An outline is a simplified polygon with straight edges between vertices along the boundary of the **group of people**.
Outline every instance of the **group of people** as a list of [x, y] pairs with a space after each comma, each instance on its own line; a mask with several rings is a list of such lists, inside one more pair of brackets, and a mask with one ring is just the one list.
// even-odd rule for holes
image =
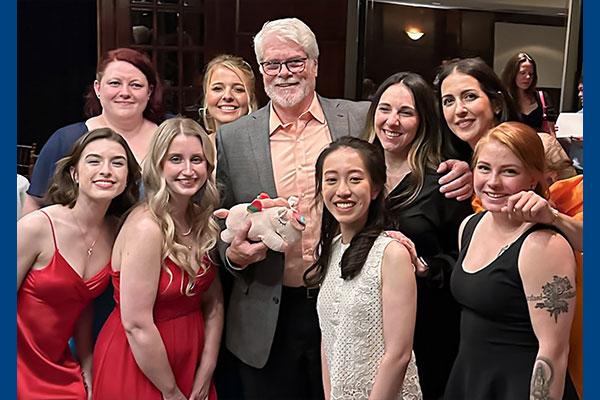
[[[582, 175], [576, 175], [555, 137], [519, 122], [536, 109], [479, 58], [456, 59], [440, 67], [433, 87], [412, 71], [393, 74], [379, 86], [370, 103], [320, 97], [315, 91], [320, 51], [313, 31], [297, 18], [267, 21], [254, 38], [254, 49], [269, 103], [258, 110], [252, 67], [238, 56], [221, 55], [206, 64], [201, 124], [183, 116], [164, 119], [161, 81], [147, 56], [125, 47], [111, 51], [101, 60], [85, 106], [90, 119], [58, 130], [41, 150], [18, 227], [17, 391], [19, 399], [213, 399], [223, 397], [253, 399], [449, 399], [576, 398], [581, 395], [581, 327]], [[296, 210], [307, 218], [300, 240], [280, 253], [247, 239], [248, 225], [229, 244], [219, 240], [219, 227], [212, 214], [215, 209], [250, 202], [262, 191], [274, 198], [297, 196]], [[520, 57], [515, 70], [527, 69], [532, 59]], [[526, 93], [520, 71], [511, 81]]]

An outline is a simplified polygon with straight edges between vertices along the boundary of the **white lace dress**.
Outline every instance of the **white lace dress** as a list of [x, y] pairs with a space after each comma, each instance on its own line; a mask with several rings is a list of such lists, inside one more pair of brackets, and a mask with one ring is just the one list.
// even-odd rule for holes
[[[318, 296], [317, 307], [325, 354], [327, 358], [331, 387], [331, 399], [368, 399], [373, 386], [376, 374], [385, 350], [383, 331], [383, 321], [381, 267], [384, 249], [392, 239], [382, 234], [376, 240], [368, 255], [366, 262], [359, 274], [351, 280], [345, 281], [340, 276], [340, 263], [342, 254], [348, 246], [341, 243], [341, 235], [333, 240], [330, 264]], [[407, 368], [401, 393], [395, 399], [414, 400], [422, 399], [415, 360], [413, 353]]]

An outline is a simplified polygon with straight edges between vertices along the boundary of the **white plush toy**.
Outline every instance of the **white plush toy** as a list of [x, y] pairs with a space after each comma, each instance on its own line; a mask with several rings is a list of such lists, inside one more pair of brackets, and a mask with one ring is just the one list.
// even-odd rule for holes
[[269, 248], [275, 251], [284, 252], [288, 245], [293, 243], [300, 239], [305, 226], [305, 219], [294, 208], [297, 203], [297, 198], [292, 196], [287, 201], [281, 198], [271, 199], [266, 193], [262, 193], [251, 203], [245, 203], [237, 204], [229, 210], [223, 209], [216, 210], [213, 214], [219, 218], [226, 218], [225, 224], [226, 228], [221, 233], [221, 238], [224, 242], [231, 243], [236, 234], [245, 226], [247, 220], [252, 221], [247, 237], [249, 241], [262, 241]]

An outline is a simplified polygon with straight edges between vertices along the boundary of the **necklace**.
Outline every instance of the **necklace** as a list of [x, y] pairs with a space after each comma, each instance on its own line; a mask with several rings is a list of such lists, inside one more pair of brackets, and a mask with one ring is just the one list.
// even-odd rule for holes
[[[93, 250], [94, 247], [100, 234], [100, 229], [97, 234], [95, 239], [92, 241], [91, 245], [88, 246], [86, 251], [87, 253], [88, 259], [92, 256]], [[82, 235], [82, 240], [86, 236], [84, 231], [80, 223], [78, 218], [74, 212], [73, 216], [80, 231]]]
[[510, 246], [510, 244], [507, 244], [503, 246], [500, 250], [496, 257], [500, 257]]
[[185, 237], [186, 236], [190, 235], [192, 231], [192, 228], [191, 225], [187, 232], [180, 233], [180, 235]]

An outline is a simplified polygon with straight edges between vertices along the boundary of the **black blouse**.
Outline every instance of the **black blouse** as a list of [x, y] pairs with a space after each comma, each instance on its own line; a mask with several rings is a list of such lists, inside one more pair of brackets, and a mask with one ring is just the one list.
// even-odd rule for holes
[[427, 280], [434, 287], [446, 286], [449, 281], [449, 275], [458, 256], [458, 232], [460, 224], [467, 216], [473, 213], [470, 201], [460, 201], [446, 198], [439, 190], [438, 179], [443, 175], [430, 171], [425, 175], [423, 188], [415, 200], [409, 206], [399, 207], [399, 199], [394, 198], [409, 185], [413, 176], [410, 172], [392, 191], [386, 198], [386, 205], [388, 228], [400, 231], [413, 241], [416, 247], [418, 255], [424, 258], [430, 268]]

